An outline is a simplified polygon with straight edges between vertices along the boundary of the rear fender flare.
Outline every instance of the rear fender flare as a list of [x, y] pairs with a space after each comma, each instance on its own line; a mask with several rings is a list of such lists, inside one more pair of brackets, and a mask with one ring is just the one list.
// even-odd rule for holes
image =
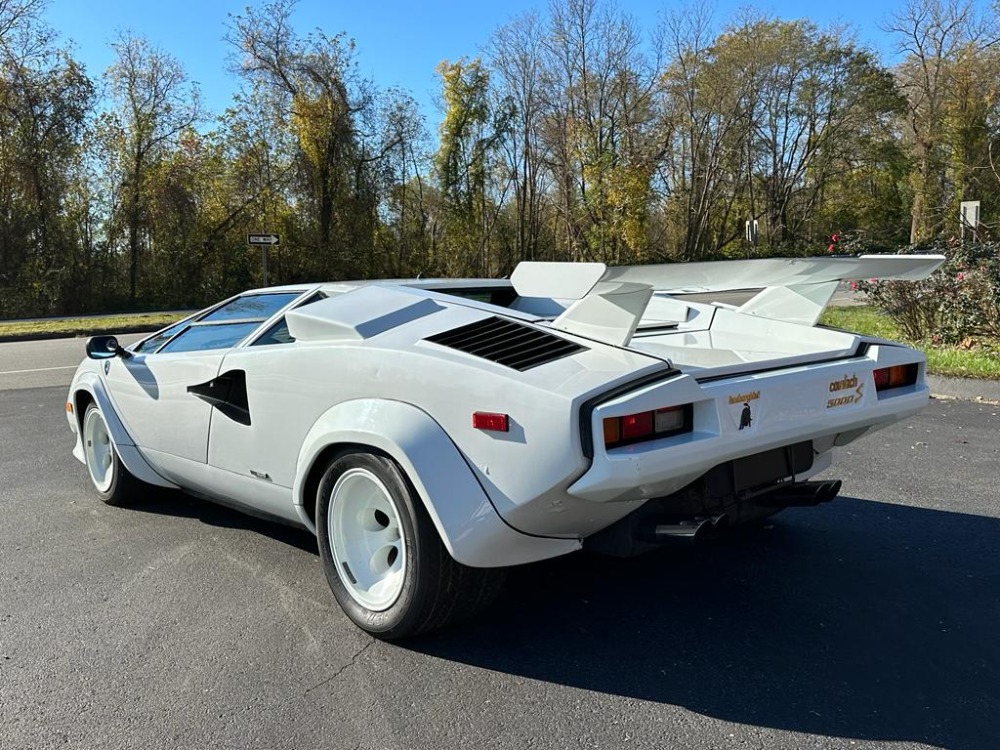
[[367, 445], [386, 454], [400, 465], [424, 504], [446, 548], [456, 561], [472, 567], [498, 567], [542, 560], [580, 549], [580, 540], [532, 536], [514, 530], [501, 519], [461, 453], [442, 427], [427, 413], [408, 403], [382, 399], [359, 399], [341, 403], [331, 408], [318, 419], [305, 437], [298, 459], [293, 494], [297, 505], [315, 502], [315, 498], [305, 496], [307, 481], [323, 451], [334, 445]]
[[177, 489], [177, 485], [163, 478], [149, 465], [132, 439], [116, 411], [107, 392], [105, 384], [95, 372], [86, 372], [73, 381], [71, 393], [71, 401], [73, 405], [76, 425], [76, 443], [72, 455], [84, 463], [82, 428], [83, 413], [77, 413], [80, 401], [80, 392], [86, 392], [99, 407], [109, 431], [112, 441], [121, 461], [132, 475], [143, 482], [153, 485]]

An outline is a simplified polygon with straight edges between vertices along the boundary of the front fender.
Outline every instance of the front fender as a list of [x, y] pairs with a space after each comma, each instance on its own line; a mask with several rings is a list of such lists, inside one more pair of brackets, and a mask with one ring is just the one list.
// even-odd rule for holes
[[472, 567], [498, 567], [532, 562], [565, 554], [580, 548], [580, 540], [527, 535], [512, 529], [499, 516], [461, 453], [440, 425], [426, 413], [413, 405], [397, 401], [378, 399], [359, 399], [338, 404], [323, 414], [308, 432], [299, 454], [293, 490], [296, 504], [314, 503], [316, 498], [304, 496], [306, 481], [323, 451], [334, 444], [370, 445], [390, 456], [402, 467], [425, 506], [446, 548], [456, 561]]
[[118, 456], [130, 473], [141, 481], [157, 486], [176, 488], [175, 484], [163, 478], [148, 464], [126, 429], [115, 409], [107, 393], [105, 384], [96, 372], [84, 371], [76, 375], [70, 387], [69, 400], [74, 406], [74, 415], [67, 415], [71, 420], [71, 426], [76, 436], [76, 443], [72, 455], [85, 464], [81, 425], [83, 414], [77, 414], [80, 392], [86, 392], [100, 408]]

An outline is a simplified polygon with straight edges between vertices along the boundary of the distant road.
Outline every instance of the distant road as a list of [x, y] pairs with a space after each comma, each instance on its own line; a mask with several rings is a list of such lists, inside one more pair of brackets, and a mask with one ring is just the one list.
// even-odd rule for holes
[[[85, 355], [85, 337], [35, 341], [0, 343], [0, 391], [23, 388], [68, 385], [76, 368]], [[147, 334], [128, 334], [120, 337], [120, 341], [126, 345], [138, 340]]]

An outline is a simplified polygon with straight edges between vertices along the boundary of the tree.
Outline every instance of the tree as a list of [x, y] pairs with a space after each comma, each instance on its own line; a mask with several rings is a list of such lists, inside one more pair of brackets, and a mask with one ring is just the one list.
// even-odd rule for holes
[[494, 107], [490, 95], [490, 74], [481, 60], [460, 60], [455, 62], [443, 61], [436, 69], [442, 80], [442, 97], [445, 107], [444, 118], [440, 128], [440, 146], [435, 159], [435, 173], [443, 201], [444, 221], [444, 244], [437, 260], [447, 272], [463, 275], [491, 275], [491, 237], [504, 196], [492, 196], [494, 166], [499, 143], [508, 135], [511, 113], [507, 106]]
[[78, 295], [77, 276], [86, 265], [65, 210], [81, 154], [81, 142], [93, 98], [93, 85], [67, 51], [56, 46], [55, 32], [39, 20], [40, 2], [0, 0], [0, 289], [0, 312], [54, 312], [63, 309], [69, 295]]
[[564, 5], [551, 5], [551, 21], [546, 46], [546, 112], [541, 130], [553, 175], [556, 211], [559, 215], [565, 245], [572, 259], [592, 259], [618, 263], [640, 260], [646, 255], [643, 226], [651, 195], [651, 179], [661, 155], [655, 117], [657, 89], [656, 67], [648, 65], [641, 52], [638, 30], [632, 20], [600, 0], [567, 0]]
[[910, 0], [904, 8], [896, 13], [885, 29], [897, 38], [897, 50], [906, 56], [897, 69], [898, 80], [907, 102], [907, 126], [915, 167], [911, 177], [913, 195], [910, 240], [915, 243], [930, 238], [944, 228], [950, 215], [956, 215], [955, 198], [961, 199], [961, 189], [956, 190], [947, 173], [954, 143], [949, 143], [949, 119], [966, 120], [957, 129], [959, 144], [957, 157], [963, 165], [973, 144], [967, 139], [976, 126], [960, 116], [963, 111], [974, 120], [982, 115], [975, 106], [967, 109], [961, 102], [970, 103], [970, 85], [975, 85], [975, 68], [983, 61], [979, 55], [997, 42], [995, 19], [979, 14], [972, 0]]
[[545, 164], [549, 157], [542, 142], [541, 128], [545, 109], [545, 31], [538, 14], [530, 13], [513, 20], [495, 32], [490, 43], [490, 64], [494, 72], [494, 107], [508, 107], [512, 115], [509, 131], [500, 144], [506, 168], [504, 178], [511, 187], [514, 198], [515, 245], [513, 262], [533, 259], [553, 254], [553, 248], [542, 247], [544, 208], [548, 203], [551, 180]]
[[[661, 173], [668, 195], [667, 204], [671, 224], [667, 231], [682, 259], [695, 260], [712, 256], [735, 238], [734, 217], [738, 200], [744, 197], [746, 182], [741, 186], [738, 176], [745, 172], [749, 139], [749, 111], [748, 92], [742, 81], [746, 70], [755, 62], [740, 55], [727, 54], [724, 46], [716, 47], [708, 13], [703, 6], [665, 18], [664, 37], [672, 59], [662, 77], [665, 94], [662, 129], [665, 145]], [[737, 218], [756, 217], [751, 193], [747, 212]]]
[[109, 152], [116, 154], [120, 172], [120, 202], [109, 233], [109, 244], [123, 249], [128, 261], [129, 298], [134, 305], [137, 299], [141, 255], [154, 249], [155, 241], [150, 224], [150, 195], [146, 188], [151, 173], [162, 161], [180, 136], [191, 129], [203, 116], [197, 85], [189, 82], [181, 64], [167, 53], [154, 47], [144, 38], [125, 34], [112, 44], [117, 59], [104, 75], [116, 109], [105, 115], [103, 131]]
[[354, 44], [343, 34], [329, 36], [320, 31], [299, 39], [290, 23], [295, 0], [275, 0], [258, 9], [248, 8], [245, 16], [233, 16], [229, 40], [240, 53], [240, 71], [250, 81], [267, 88], [280, 107], [296, 143], [298, 196], [310, 222], [308, 237], [303, 237], [313, 274], [353, 277], [364, 274], [374, 247], [379, 199], [375, 171], [393, 145], [379, 142], [376, 121], [376, 93], [372, 85], [358, 76], [354, 59]]
[[381, 97], [378, 116], [381, 132], [380, 140], [386, 147], [378, 172], [383, 224], [379, 229], [377, 246], [379, 262], [374, 270], [377, 274], [395, 278], [414, 276], [428, 271], [436, 238], [427, 201], [428, 191], [425, 176], [428, 166], [426, 129], [416, 101], [407, 92], [392, 88]]

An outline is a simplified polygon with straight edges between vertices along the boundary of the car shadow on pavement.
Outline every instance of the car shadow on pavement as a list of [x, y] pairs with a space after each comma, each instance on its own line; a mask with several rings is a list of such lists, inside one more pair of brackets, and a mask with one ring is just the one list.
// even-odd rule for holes
[[821, 509], [791, 510], [758, 531], [696, 547], [668, 549], [643, 558], [615, 560], [582, 554], [515, 569], [505, 599], [482, 619], [405, 645], [420, 652], [484, 668], [588, 690], [677, 705], [721, 720], [806, 733], [865, 740], [921, 742], [957, 750], [1000, 748], [1000, 519], [843, 498]]
[[318, 556], [316, 537], [304, 529], [288, 525], [270, 516], [254, 514], [251, 509], [236, 505], [230, 506], [219, 502], [197, 498], [182, 491], [150, 486], [148, 496], [127, 509], [139, 512], [193, 519], [210, 526], [245, 530], [262, 535]]

